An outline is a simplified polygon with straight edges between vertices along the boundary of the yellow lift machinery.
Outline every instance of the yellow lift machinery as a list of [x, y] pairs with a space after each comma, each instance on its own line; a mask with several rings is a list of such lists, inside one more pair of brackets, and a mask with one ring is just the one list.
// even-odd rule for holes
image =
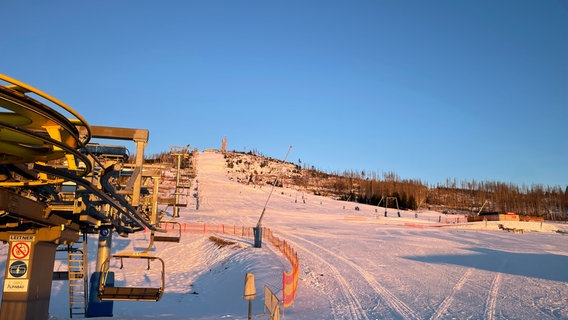
[[[146, 252], [110, 255], [112, 232], [123, 236], [148, 229], [152, 232], [166, 232], [158, 227], [157, 211], [157, 188], [152, 195], [153, 202], [146, 199], [149, 195], [141, 193], [143, 176], [149, 175], [144, 166], [144, 149], [148, 140], [148, 130], [97, 126], [92, 126], [74, 110], [54, 97], [10, 77], [0, 74], [0, 213], [0, 239], [10, 245], [6, 263], [5, 281], [0, 310], [0, 320], [16, 319], [48, 319], [51, 285], [56, 249], [59, 244], [73, 245], [84, 234], [99, 234], [99, 248], [97, 262], [98, 276], [95, 296], [103, 300], [131, 300], [158, 301], [164, 292], [165, 268], [163, 260]], [[108, 264], [111, 258], [122, 261], [126, 259], [146, 259], [148, 263], [156, 261], [160, 264], [161, 283], [158, 287], [140, 288], [114, 287], [107, 285]], [[136, 146], [135, 164], [122, 163], [115, 158], [113, 162], [96, 155], [88, 146], [91, 138], [105, 138], [134, 141]], [[120, 181], [116, 174], [127, 169], [131, 172], [125, 186], [118, 188]], [[153, 236], [149, 246], [154, 241], [179, 242], [179, 237], [167, 239]], [[77, 190], [65, 196], [62, 190], [71, 186]], [[159, 175], [159, 169], [153, 169], [151, 176]], [[95, 302], [91, 291], [89, 302]], [[85, 312], [92, 306], [84, 306]]]

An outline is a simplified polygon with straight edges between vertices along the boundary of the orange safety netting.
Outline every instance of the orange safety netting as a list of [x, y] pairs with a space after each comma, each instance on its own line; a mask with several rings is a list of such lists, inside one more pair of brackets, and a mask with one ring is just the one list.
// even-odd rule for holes
[[[293, 305], [297, 291], [299, 271], [299, 260], [296, 252], [289, 244], [275, 236], [273, 234], [271, 230], [267, 228], [263, 228], [262, 234], [264, 239], [268, 240], [273, 245], [284, 255], [291, 265], [291, 271], [289, 272], [283, 271], [282, 282], [283, 287], [282, 288], [283, 295], [282, 300], [283, 307], [289, 307]], [[240, 226], [202, 224], [191, 224], [183, 223], [181, 227], [183, 232], [198, 233], [214, 233], [229, 234], [246, 237], [254, 237], [253, 228]]]
[[289, 307], [293, 305], [296, 296], [298, 283], [299, 267], [299, 260], [297, 254], [293, 248], [285, 241], [280, 240], [278, 237], [274, 236], [270, 229], [264, 228], [263, 233], [264, 237], [272, 243], [276, 247], [281, 251], [290, 263], [292, 268], [291, 272], [287, 272], [283, 271], [283, 289], [282, 287], [283, 295], [282, 302], [284, 307]]

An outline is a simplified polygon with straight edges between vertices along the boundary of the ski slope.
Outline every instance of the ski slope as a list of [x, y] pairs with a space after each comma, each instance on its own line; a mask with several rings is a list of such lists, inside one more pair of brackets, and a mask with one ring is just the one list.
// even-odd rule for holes
[[[294, 306], [285, 310], [283, 319], [568, 319], [568, 236], [551, 231], [568, 229], [566, 225], [524, 223], [519, 225], [527, 231], [521, 234], [498, 230], [496, 223], [456, 224], [439, 224], [445, 217], [437, 212], [402, 212], [399, 218], [395, 209], [388, 209], [388, 217], [384, 217], [384, 208], [339, 201], [307, 194], [288, 188], [275, 188], [266, 210], [263, 225], [291, 244], [298, 254], [300, 262], [300, 277], [298, 291]], [[156, 243], [150, 252], [166, 260], [166, 290], [160, 302], [115, 302], [114, 319], [247, 319], [248, 303], [243, 297], [244, 279], [247, 272], [254, 273], [258, 296], [253, 302], [253, 319], [268, 319], [262, 310], [263, 288], [266, 284], [280, 297], [282, 271], [290, 268], [288, 262], [265, 241], [262, 248], [252, 248], [252, 239], [219, 234], [221, 238], [235, 242], [232, 246], [219, 247], [207, 238], [211, 235], [185, 232], [180, 243]], [[271, 187], [248, 186], [232, 181], [228, 175], [223, 156], [215, 152], [201, 152], [198, 157], [198, 176], [199, 210], [195, 210], [195, 199], [190, 199], [190, 205], [181, 211], [180, 223], [223, 224], [229, 226], [255, 226], [266, 202]], [[53, 284], [50, 317], [56, 319], [68, 319], [67, 283], [60, 281]], [[142, 250], [148, 243], [149, 233], [139, 233], [126, 238], [114, 237], [113, 251]], [[119, 270], [116, 274], [130, 285], [143, 285], [155, 281], [151, 272], [142, 268], [135, 270]], [[90, 238], [90, 267], [93, 272], [96, 256], [96, 238]], [[5, 244], [1, 249], [4, 265], [7, 248]], [[56, 268], [63, 268], [63, 262], [57, 261]]]

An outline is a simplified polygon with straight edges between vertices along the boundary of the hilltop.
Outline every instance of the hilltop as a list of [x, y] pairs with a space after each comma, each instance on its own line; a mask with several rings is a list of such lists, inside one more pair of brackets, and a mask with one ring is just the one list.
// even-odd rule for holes
[[520, 215], [555, 220], [568, 220], [568, 185], [564, 191], [559, 186], [547, 187], [539, 185], [525, 186], [489, 181], [459, 181], [448, 179], [444, 185], [430, 186], [420, 180], [410, 179], [400, 179], [397, 174], [391, 172], [380, 175], [376, 173], [345, 171], [341, 173], [328, 173], [318, 170], [313, 166], [284, 162], [252, 151], [247, 153], [234, 151], [225, 153], [228, 174], [239, 183], [261, 186], [275, 184], [299, 190], [308, 194], [321, 195], [335, 199], [367, 204], [384, 206], [384, 197], [395, 197], [401, 208], [416, 210], [436, 210], [444, 213], [476, 215], [480, 213], [496, 213], [515, 212]]

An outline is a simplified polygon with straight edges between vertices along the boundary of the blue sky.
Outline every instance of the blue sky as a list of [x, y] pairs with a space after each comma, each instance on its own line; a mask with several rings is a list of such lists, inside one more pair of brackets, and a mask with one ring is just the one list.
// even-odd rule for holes
[[289, 160], [315, 166], [326, 171], [361, 170], [381, 172], [393, 171], [403, 178], [415, 178], [434, 185], [449, 178], [567, 186], [568, 173], [568, 1], [162, 1], [0, 1], [3, 29], [0, 51], [0, 72], [52, 94], [79, 112], [90, 124], [150, 129], [149, 154], [168, 150], [170, 145], [188, 145], [199, 148], [220, 148], [222, 137], [227, 137], [229, 150], [257, 150], [271, 157], [283, 158], [289, 145], [294, 145]]

